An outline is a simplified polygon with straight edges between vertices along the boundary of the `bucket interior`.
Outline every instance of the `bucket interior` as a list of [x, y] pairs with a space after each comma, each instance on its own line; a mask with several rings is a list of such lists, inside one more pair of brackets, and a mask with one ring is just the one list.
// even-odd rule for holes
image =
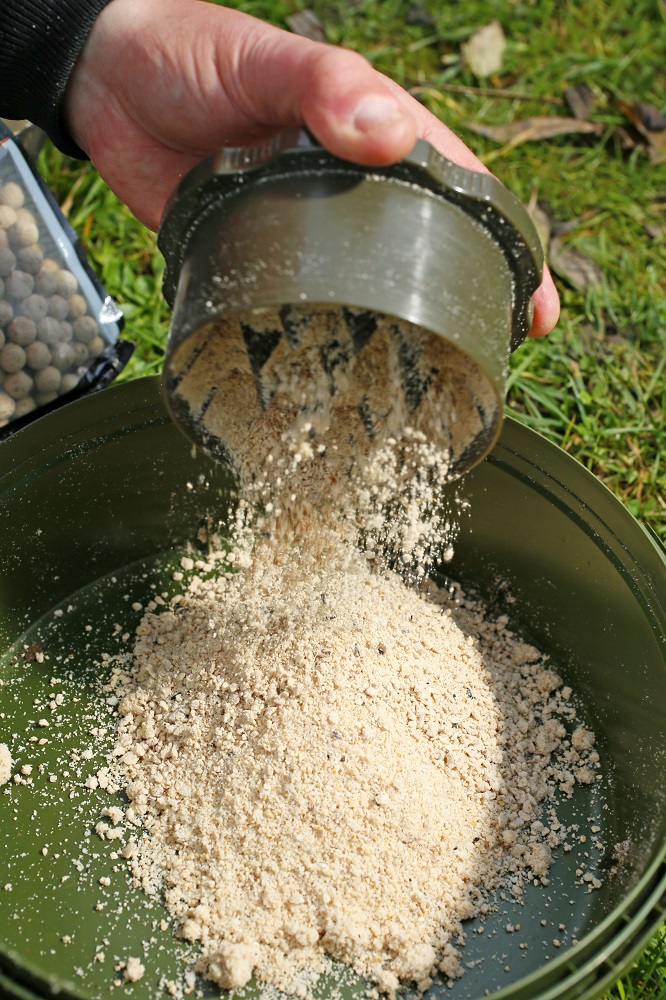
[[[173, 592], [172, 570], [188, 541], [205, 548], [207, 526], [223, 517], [233, 493], [233, 477], [185, 442], [164, 411], [157, 377], [119, 386], [70, 405], [22, 430], [0, 446], [0, 739], [8, 744], [17, 763], [34, 762], [31, 786], [10, 783], [0, 788], [0, 854], [3, 871], [0, 888], [0, 982], [10, 996], [95, 998], [106, 994], [119, 961], [138, 956], [147, 970], [140, 981], [122, 987], [125, 995], [141, 998], [164, 996], [164, 982], [178, 979], [194, 946], [174, 940], [167, 911], [128, 883], [123, 863], [90, 830], [109, 801], [105, 792], [80, 789], [81, 754], [94, 727], [98, 734], [87, 773], [99, 770], [112, 743], [111, 707], [99, 698], [96, 683], [111, 642], [127, 643], [142, 614], [131, 607], [154, 593]], [[666, 560], [662, 549], [595, 478], [557, 448], [511, 420], [506, 422], [499, 444], [482, 464], [449, 488], [452, 495], [468, 502], [446, 576], [483, 597], [514, 629], [550, 655], [552, 667], [575, 689], [582, 720], [595, 731], [605, 779], [597, 786], [577, 787], [572, 800], [558, 804], [559, 819], [568, 824], [600, 814], [607, 856], [590, 858], [591, 844], [578, 842], [568, 854], [557, 850], [548, 886], [528, 886], [522, 904], [507, 897], [482, 925], [471, 920], [463, 953], [466, 974], [450, 988], [437, 979], [428, 994], [459, 1000], [493, 994], [522, 998], [588, 995], [614, 972], [655, 924], [665, 897], [666, 805]], [[591, 861], [610, 872], [594, 893], [582, 888], [575, 869]], [[67, 693], [51, 726], [48, 705], [60, 690]], [[346, 984], [345, 997], [362, 996], [360, 985]], [[204, 996], [219, 996], [219, 990], [198, 980]], [[334, 984], [322, 982], [317, 995], [329, 996]]]

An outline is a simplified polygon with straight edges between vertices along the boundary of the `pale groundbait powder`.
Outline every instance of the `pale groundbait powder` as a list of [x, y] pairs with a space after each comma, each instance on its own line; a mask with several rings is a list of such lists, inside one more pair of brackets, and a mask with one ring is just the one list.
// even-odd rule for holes
[[372, 572], [360, 555], [324, 568], [318, 558], [276, 562], [276, 552], [266, 545], [247, 571], [203, 583], [197, 576], [178, 610], [146, 615], [138, 630], [133, 663], [117, 667], [110, 688], [119, 697], [120, 728], [110, 770], [130, 798], [125, 820], [145, 831], [123, 848], [135, 881], [151, 893], [162, 893], [183, 937], [202, 942], [198, 970], [225, 988], [241, 987], [255, 971], [260, 979], [294, 995], [306, 995], [311, 973], [325, 970], [324, 955], [340, 958], [389, 994], [405, 979], [424, 989], [438, 968], [450, 979], [463, 972], [457, 954], [464, 919], [485, 911], [489, 892], [504, 885], [520, 897], [525, 878], [546, 881], [552, 851], [561, 841], [555, 810], [544, 818], [538, 804], [559, 790], [569, 796], [576, 782], [591, 783], [599, 772], [593, 734], [579, 728], [575, 751], [566, 728], [574, 718], [559, 677], [545, 666], [538, 651], [511, 634], [505, 620], [489, 621], [482, 607], [428, 583], [417, 593], [395, 575]]
[[[251, 979], [304, 998], [334, 957], [367, 979], [371, 991], [393, 995], [403, 981], [425, 990], [438, 970], [450, 981], [462, 973], [463, 921], [493, 908], [492, 893], [502, 887], [520, 899], [526, 879], [547, 885], [549, 865], [565, 833], [556, 814], [556, 797], [600, 778], [593, 733], [576, 723], [570, 693], [542, 655], [455, 587], [440, 589], [422, 574], [450, 542], [451, 527], [436, 505], [436, 494], [448, 477], [451, 448], [429, 438], [425, 414], [401, 412], [399, 427], [386, 407], [387, 432], [358, 433], [358, 405], [339, 406], [315, 338], [270, 363], [272, 405], [252, 412], [248, 435], [248, 384], [223, 381], [228, 367], [193, 361], [178, 390], [215, 436], [221, 429], [242, 484], [230, 550], [205, 564], [210, 576], [194, 575], [181, 602], [158, 614], [147, 612], [139, 626], [133, 656], [116, 660], [108, 691], [118, 699], [119, 730], [103, 784], [111, 791], [124, 787], [130, 804], [110, 818], [131, 832], [122, 850], [136, 884], [164, 899], [181, 938], [201, 943], [197, 971], [226, 989], [240, 988]], [[387, 569], [381, 558], [387, 547], [403, 574]], [[224, 385], [213, 407], [205, 382]], [[357, 400], [357, 387], [341, 380], [339, 390]], [[104, 822], [97, 831], [102, 838], [117, 834]]]
[[0, 785], [6, 784], [10, 780], [13, 763], [9, 749], [6, 744], [0, 742]]
[[382, 313], [306, 305], [260, 310], [219, 320], [189, 338], [172, 361], [174, 405], [185, 423], [194, 424], [208, 448], [230, 462], [240, 474], [242, 498], [266, 502], [269, 516], [280, 510], [283, 520], [299, 522], [312, 506], [347, 526], [366, 549], [397, 560], [411, 575], [422, 576], [433, 558], [444, 554], [456, 532], [441, 502], [442, 488], [475, 453], [483, 450], [498, 422], [498, 400], [489, 379], [463, 352], [437, 335]]

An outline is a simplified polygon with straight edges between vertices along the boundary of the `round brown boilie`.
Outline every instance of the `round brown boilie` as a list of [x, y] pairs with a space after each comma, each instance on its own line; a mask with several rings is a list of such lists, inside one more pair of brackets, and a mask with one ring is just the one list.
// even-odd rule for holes
[[17, 266], [22, 270], [35, 276], [40, 270], [43, 262], [43, 250], [37, 245], [20, 248], [17, 253]]
[[60, 265], [57, 261], [47, 256], [44, 260], [42, 267], [42, 271], [51, 273], [56, 274], [60, 272]]
[[31, 246], [39, 241], [39, 231], [37, 226], [34, 221], [19, 218], [8, 231], [10, 244], [14, 249], [18, 249]]
[[23, 206], [16, 209], [16, 217], [18, 222], [23, 222], [36, 224], [36, 220], [35, 216], [31, 210], [25, 206]]
[[90, 343], [99, 333], [99, 327], [93, 316], [82, 316], [74, 321], [73, 326], [74, 337], [79, 341], [83, 343]]
[[68, 315], [69, 319], [74, 320], [85, 315], [87, 311], [87, 303], [85, 299], [82, 295], [76, 293], [69, 296], [68, 301], [69, 308]]
[[69, 345], [72, 352], [72, 366], [81, 366], [88, 358], [88, 349], [87, 345], [76, 341], [74, 341]]
[[7, 230], [12, 226], [16, 224], [17, 218], [15, 210], [7, 205], [0, 205], [0, 229]]
[[71, 343], [73, 340], [73, 331], [72, 324], [65, 320], [60, 321], [60, 340], [66, 343]]
[[69, 305], [66, 298], [54, 292], [53, 294], [50, 294], [49, 300], [48, 315], [58, 320], [66, 320], [69, 310]]
[[0, 388], [0, 422], [6, 423], [14, 415], [16, 407], [15, 401]]
[[61, 383], [61, 372], [55, 367], [50, 365], [36, 373], [34, 379], [35, 387], [38, 393], [43, 394], [57, 393]]
[[77, 290], [78, 284], [77, 280], [71, 271], [63, 268], [58, 270], [56, 277], [56, 292], [68, 300]]
[[0, 327], [5, 327], [10, 322], [14, 315], [14, 311], [12, 305], [5, 300], [0, 300]]
[[98, 336], [88, 343], [88, 354], [89, 358], [95, 358], [102, 354], [106, 346], [105, 342], [102, 338]]
[[26, 298], [33, 293], [35, 280], [31, 274], [15, 269], [5, 279], [6, 294], [14, 300], [18, 302]]
[[27, 316], [37, 322], [38, 322], [47, 316], [48, 308], [48, 301], [46, 297], [37, 293], [33, 293], [26, 298], [22, 300], [19, 306], [19, 312], [23, 315]]
[[6, 373], [11, 374], [20, 370], [25, 366], [26, 360], [26, 355], [24, 349], [17, 344], [11, 343], [7, 343], [0, 351], [0, 366]]
[[62, 340], [60, 325], [59, 321], [47, 316], [41, 319], [37, 324], [37, 335], [38, 339], [48, 346], [51, 347]]
[[48, 297], [56, 294], [56, 276], [54, 271], [46, 267], [47, 260], [45, 260], [40, 271], [35, 277], [35, 290], [37, 293]]
[[7, 330], [7, 335], [9, 340], [25, 348], [37, 338], [37, 327], [35, 322], [31, 319], [25, 316], [20, 315], [14, 317], [8, 325]]
[[17, 182], [9, 181], [0, 186], [0, 204], [7, 205], [15, 210], [21, 208], [25, 202], [25, 194], [21, 186]]
[[73, 354], [70, 345], [66, 343], [60, 342], [54, 345], [51, 350], [51, 362], [54, 367], [63, 372], [69, 368], [73, 362]]
[[40, 392], [36, 393], [35, 397], [36, 405], [40, 407], [44, 406], [52, 402], [57, 399], [58, 394], [54, 391], [55, 392]]
[[15, 400], [19, 400], [28, 396], [32, 389], [33, 383], [33, 379], [24, 371], [18, 371], [7, 376], [4, 383], [3, 390]]
[[68, 373], [63, 375], [59, 394], [62, 395], [73, 390], [78, 385], [80, 378], [78, 374], [74, 373]]
[[26, 396], [16, 402], [15, 417], [17, 419], [26, 415], [32, 412], [36, 409], [36, 404], [34, 399], [30, 396]]
[[0, 246], [0, 277], [6, 278], [12, 272], [16, 265], [16, 257], [12, 250], [7, 246]]
[[27, 365], [34, 371], [41, 371], [51, 364], [51, 353], [46, 344], [38, 340], [28, 346], [25, 350]]

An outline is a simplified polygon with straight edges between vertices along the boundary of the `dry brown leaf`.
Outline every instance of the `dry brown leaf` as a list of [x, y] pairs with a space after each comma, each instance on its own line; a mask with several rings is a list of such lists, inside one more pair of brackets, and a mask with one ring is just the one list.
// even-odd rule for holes
[[648, 102], [636, 101], [623, 101], [619, 99], [615, 101], [618, 107], [632, 123], [641, 129], [650, 132], [659, 132], [666, 129], [666, 118], [656, 106]]
[[649, 133], [643, 123], [640, 112], [637, 106], [636, 102], [627, 101], [617, 98], [614, 103], [618, 109], [643, 139], [649, 142]]
[[510, 142], [513, 147], [524, 141], [535, 141], [552, 138], [561, 135], [573, 133], [591, 134], [601, 136], [605, 130], [603, 123], [583, 121], [572, 117], [552, 116], [538, 116], [520, 120], [516, 120], [508, 124], [487, 126], [475, 123], [465, 123], [472, 131], [502, 143]]
[[561, 237], [571, 232], [583, 223], [588, 222], [603, 211], [600, 207], [588, 209], [578, 216], [568, 219], [557, 220], [553, 218], [551, 226], [551, 236], [556, 237]]
[[650, 132], [650, 141], [648, 147], [648, 155], [651, 163], [655, 165], [661, 163], [666, 162], [666, 131]]
[[644, 126], [650, 131], [663, 131], [666, 127], [666, 116], [654, 105], [648, 102], [637, 102], [638, 106]]
[[647, 222], [644, 227], [648, 234], [655, 240], [660, 241], [666, 238], [666, 225], [655, 225]]
[[326, 37], [325, 30], [322, 22], [312, 10], [307, 9], [286, 17], [287, 24], [291, 31], [297, 34], [319, 42], [326, 42]]
[[494, 20], [477, 31], [466, 42], [461, 45], [461, 53], [464, 62], [477, 77], [482, 78], [490, 76], [501, 69], [504, 51], [506, 46], [506, 41], [502, 27], [498, 21]]
[[[639, 137], [637, 145], [641, 143], [645, 146], [651, 163], [655, 165], [666, 161], [666, 120], [655, 106], [639, 101], [627, 101], [616, 99], [615, 103], [617, 107], [625, 116]], [[652, 129], [647, 123], [658, 126]]]
[[548, 254], [553, 220], [543, 207], [539, 205], [534, 194], [525, 207], [533, 222], [541, 243], [545, 258]]
[[432, 14], [428, 11], [420, 3], [415, 3], [407, 8], [405, 15], [405, 23], [409, 25], [423, 28], [429, 31], [436, 31], [437, 27], [436, 21]]
[[586, 83], [582, 83], [566, 89], [563, 95], [564, 100], [572, 113], [577, 119], [586, 120], [594, 108], [595, 104], [595, 99], [592, 91]]
[[562, 278], [567, 281], [575, 288], [579, 290], [589, 287], [594, 287], [600, 285], [602, 278], [602, 272], [598, 263], [575, 247], [564, 244], [559, 238], [555, 237], [551, 240], [549, 262], [552, 269]]
[[631, 127], [628, 129], [622, 126], [617, 126], [612, 129], [609, 138], [616, 147], [619, 152], [630, 153], [638, 147], [645, 148], [646, 143], [644, 138], [637, 129]]

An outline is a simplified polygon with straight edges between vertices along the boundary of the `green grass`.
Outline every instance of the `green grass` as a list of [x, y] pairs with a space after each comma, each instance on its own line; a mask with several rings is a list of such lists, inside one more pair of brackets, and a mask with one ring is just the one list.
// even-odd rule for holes
[[163, 259], [157, 250], [155, 235], [139, 223], [103, 182], [91, 164], [69, 159], [58, 152], [49, 144], [40, 155], [39, 168], [47, 183], [65, 210], [70, 223], [79, 235], [91, 263], [106, 289], [122, 308], [125, 320], [124, 336], [137, 345], [135, 353], [121, 378], [126, 380], [160, 371], [169, 320], [169, 311], [161, 292]]
[[[654, 166], [642, 150], [622, 154], [609, 136], [623, 121], [613, 98], [648, 100], [666, 111], [666, 8], [661, 0], [558, 2], [551, 0], [431, 0], [312, 0], [312, 7], [323, 20], [329, 41], [354, 47], [405, 86], [423, 88], [423, 102], [461, 136], [525, 203], [534, 195], [560, 223], [578, 220], [564, 240], [599, 263], [603, 277], [600, 287], [576, 290], [557, 278], [564, 308], [557, 330], [544, 340], [525, 344], [512, 358], [507, 404], [508, 411], [568, 451], [606, 483], [628, 508], [666, 542], [666, 238], [651, 236], [646, 228], [666, 225], [666, 164]], [[103, 282], [125, 311], [127, 336], [138, 345], [123, 380], [160, 370], [169, 316], [160, 291], [162, 264], [153, 235], [137, 223], [103, 184], [90, 164], [75, 163], [48, 147], [41, 156], [40, 167], [53, 191], [70, 206], [69, 216]], [[467, 123], [499, 124], [530, 116], [569, 112], [552, 104], [567, 87], [585, 82], [598, 99], [594, 117], [608, 127], [604, 139], [565, 137], [506, 149], [473, 134]], [[659, 1000], [666, 997], [666, 932], [661, 933], [604, 1000]], [[488, 81], [477, 81], [460, 62], [459, 42], [497, 16], [509, 39], [502, 74]], [[286, 15], [306, 5], [298, 0], [244, 0], [235, 6], [283, 26]], [[530, 100], [507, 100], [463, 90], [479, 84], [529, 94]]]
[[630, 970], [601, 1000], [662, 1000], [666, 995], [666, 927], [662, 927], [661, 931], [655, 936], [648, 947]]

